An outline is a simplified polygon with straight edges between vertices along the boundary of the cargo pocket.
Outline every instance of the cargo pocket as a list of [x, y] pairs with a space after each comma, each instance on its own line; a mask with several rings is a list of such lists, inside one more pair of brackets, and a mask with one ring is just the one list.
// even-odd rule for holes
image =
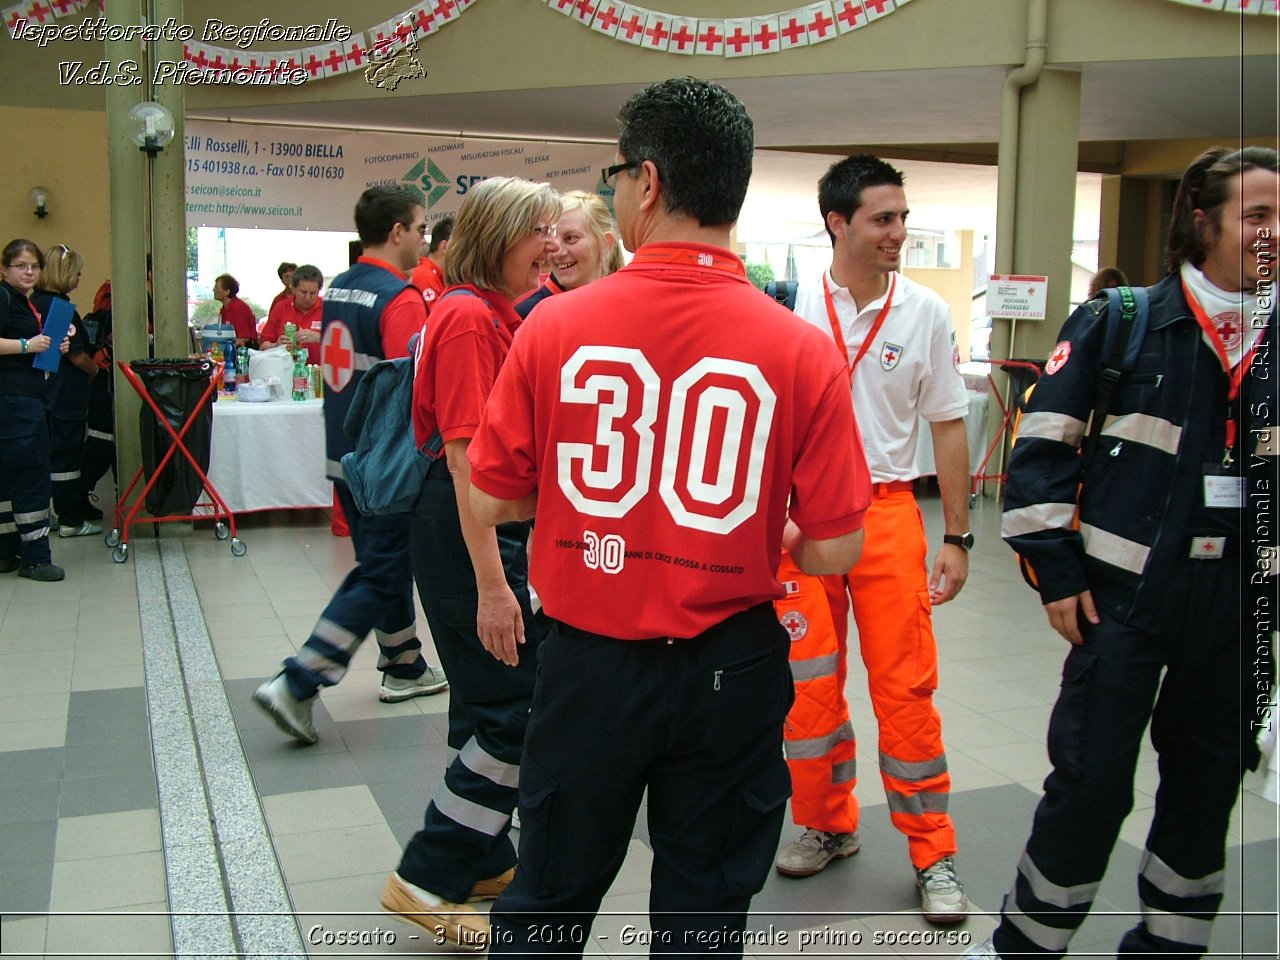
[[938, 678], [936, 644], [933, 633], [931, 615], [931, 604], [927, 590], [916, 591], [915, 629], [909, 688], [916, 695], [932, 694], [938, 687]]
[[1050, 760], [1056, 770], [1073, 779], [1079, 778], [1084, 772], [1087, 760], [1090, 725], [1094, 714], [1095, 665], [1098, 655], [1084, 646], [1073, 646], [1064, 663], [1060, 695], [1052, 711], [1047, 739], [1047, 746]]
[[780, 757], [765, 768], [752, 774], [740, 786], [732, 808], [732, 819], [721, 864], [727, 894], [734, 897], [753, 896], [762, 889], [774, 859], [786, 802], [791, 794], [791, 778], [785, 762]]
[[520, 772], [519, 809], [521, 832], [519, 847], [519, 870], [539, 898], [553, 896], [558, 889], [560, 872], [558, 860], [561, 850], [555, 830], [555, 815], [558, 805], [559, 784], [526, 754], [522, 759]]

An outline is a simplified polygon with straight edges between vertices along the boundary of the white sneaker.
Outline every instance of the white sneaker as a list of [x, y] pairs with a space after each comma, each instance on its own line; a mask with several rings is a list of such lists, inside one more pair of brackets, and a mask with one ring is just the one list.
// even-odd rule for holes
[[807, 827], [803, 834], [780, 852], [775, 862], [775, 869], [783, 875], [793, 877], [808, 877], [821, 872], [831, 860], [852, 856], [860, 850], [860, 839], [858, 833], [831, 833]]
[[968, 902], [956, 873], [953, 858], [944, 857], [925, 869], [917, 871], [917, 885], [921, 898], [923, 915], [931, 922], [941, 924], [957, 923], [963, 921], [967, 915]]
[[392, 677], [384, 673], [379, 692], [379, 700], [383, 702], [398, 702], [421, 696], [433, 695], [448, 690], [448, 680], [443, 670], [427, 663], [425, 672], [417, 678], [403, 679]]
[[284, 674], [280, 674], [259, 686], [252, 698], [273, 720], [282, 731], [304, 743], [311, 744], [317, 742], [318, 736], [312, 717], [313, 706], [318, 698], [318, 694], [301, 701], [297, 700], [291, 692]]
[[979, 944], [973, 946], [960, 956], [961, 960], [965, 958], [970, 958], [970, 960], [1001, 960], [1000, 956], [995, 950], [992, 936]]
[[86, 520], [79, 526], [60, 525], [58, 535], [61, 538], [67, 538], [89, 536], [101, 533], [103, 528], [101, 526]]

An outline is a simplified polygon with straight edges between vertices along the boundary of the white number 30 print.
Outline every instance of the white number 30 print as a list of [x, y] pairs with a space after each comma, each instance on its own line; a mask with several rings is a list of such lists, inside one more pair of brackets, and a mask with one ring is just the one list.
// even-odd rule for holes
[[[729, 533], [755, 513], [777, 397], [756, 365], [740, 361], [710, 357], [701, 359], [671, 383], [657, 490], [672, 519], [679, 526], [723, 535]], [[561, 369], [560, 402], [596, 407], [594, 442], [560, 442], [557, 446], [557, 477], [560, 489], [578, 511], [589, 516], [622, 518], [651, 491], [656, 440], [654, 430], [664, 384], [640, 349], [582, 345]]]

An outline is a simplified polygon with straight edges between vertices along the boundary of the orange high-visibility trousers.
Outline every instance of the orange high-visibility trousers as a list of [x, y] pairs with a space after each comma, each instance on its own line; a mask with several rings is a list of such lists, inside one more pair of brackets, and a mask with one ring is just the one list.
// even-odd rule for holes
[[[956, 852], [955, 830], [947, 811], [950, 785], [939, 717], [931, 698], [937, 686], [937, 654], [932, 628], [926, 564], [927, 545], [922, 518], [912, 493], [906, 490], [876, 494], [865, 517], [863, 555], [846, 580], [879, 734], [879, 764], [893, 824], [907, 837], [911, 862], [920, 869]], [[803, 826], [831, 829], [805, 819], [799, 812], [835, 808], [856, 785], [856, 779], [836, 781], [839, 772], [833, 767], [825, 778], [808, 768], [797, 779], [796, 764], [792, 762], [794, 819]], [[825, 647], [839, 652], [839, 698], [829, 709], [847, 709], [843, 695], [845, 644], [835, 626]], [[801, 698], [798, 691], [788, 725], [799, 710], [813, 714], [812, 697]], [[832, 623], [845, 620], [843, 598], [832, 606]], [[792, 660], [800, 653], [793, 643]], [[856, 827], [856, 801], [852, 808]]]
[[856, 741], [844, 692], [847, 672], [848, 603], [843, 576], [816, 577], [801, 573], [784, 550], [777, 578], [789, 592], [774, 604], [779, 618], [791, 637], [790, 662], [796, 697], [784, 726], [784, 748], [792, 780], [792, 811], [796, 823], [833, 833], [854, 832], [858, 821], [858, 805], [854, 794]]

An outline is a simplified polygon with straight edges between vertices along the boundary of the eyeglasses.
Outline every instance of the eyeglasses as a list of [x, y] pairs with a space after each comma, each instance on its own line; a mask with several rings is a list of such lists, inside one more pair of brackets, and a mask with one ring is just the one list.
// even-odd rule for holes
[[558, 232], [558, 224], [546, 224], [532, 228], [532, 232], [538, 236], [544, 241], [557, 238]]
[[28, 272], [39, 272], [40, 268], [37, 263], [20, 262], [16, 262], [11, 264], [5, 269], [11, 269], [19, 273]]
[[633, 160], [610, 166], [601, 170], [601, 180], [606, 187], [616, 190], [618, 175], [624, 171], [636, 168], [640, 166], [642, 162]]

